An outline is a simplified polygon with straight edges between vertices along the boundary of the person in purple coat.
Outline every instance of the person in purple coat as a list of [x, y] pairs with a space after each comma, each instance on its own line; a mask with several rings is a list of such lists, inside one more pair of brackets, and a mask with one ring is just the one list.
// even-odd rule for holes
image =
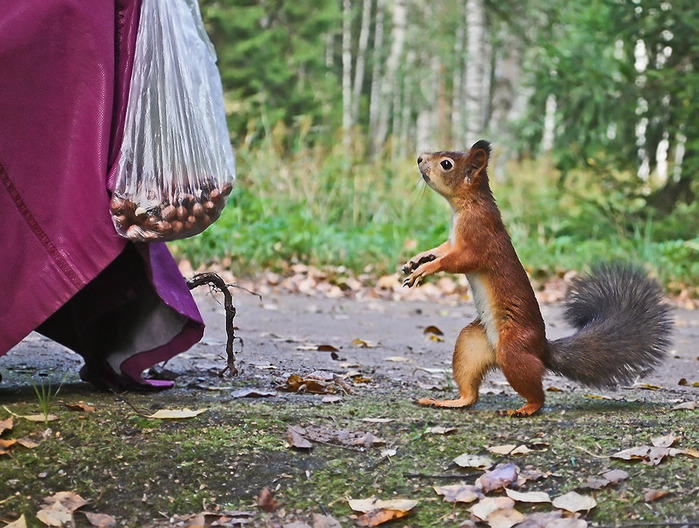
[[142, 371], [185, 350], [201, 339], [205, 325], [179, 269], [164, 243], [134, 244], [117, 235], [110, 217], [109, 204], [128, 95], [141, 0], [96, 1], [68, 0], [0, 0], [0, 249], [0, 356], [35, 330], [77, 352], [85, 359], [80, 378], [104, 389], [170, 386], [169, 382], [142, 379]]

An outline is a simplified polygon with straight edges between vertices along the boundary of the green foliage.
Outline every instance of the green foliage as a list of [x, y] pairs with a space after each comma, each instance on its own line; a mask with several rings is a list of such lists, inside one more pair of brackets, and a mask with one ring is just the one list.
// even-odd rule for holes
[[280, 0], [262, 3], [249, 0], [201, 0], [201, 10], [208, 32], [217, 50], [219, 67], [228, 104], [230, 129], [239, 139], [236, 143], [256, 139], [270, 132], [273, 126], [280, 121], [291, 126], [304, 116], [309, 117], [315, 126], [336, 126], [339, 109], [331, 104], [338, 98], [338, 83], [325, 64], [325, 42], [321, 37], [337, 24], [340, 16], [338, 2], [324, 0], [311, 3], [287, 2]]

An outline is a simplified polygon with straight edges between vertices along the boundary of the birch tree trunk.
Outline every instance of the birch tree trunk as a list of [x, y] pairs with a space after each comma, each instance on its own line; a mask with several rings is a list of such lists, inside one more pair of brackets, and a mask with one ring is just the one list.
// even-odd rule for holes
[[[378, 151], [384, 144], [388, 135], [389, 123], [391, 115], [391, 101], [396, 100], [394, 90], [398, 90], [397, 83], [397, 77], [398, 69], [403, 52], [406, 29], [407, 7], [407, 0], [393, 0], [393, 24], [391, 32], [391, 49], [386, 64], [386, 74], [383, 78], [381, 84], [377, 123], [375, 133], [373, 138], [374, 152]], [[397, 107], [392, 111], [400, 111]]]
[[372, 60], [373, 60], [370, 100], [369, 123], [369, 131], [371, 138], [375, 137], [377, 130], [381, 103], [380, 102], [380, 96], [382, 80], [382, 59], [384, 24], [384, 0], [377, 0]]
[[485, 94], [484, 85], [485, 63], [486, 59], [484, 42], [486, 37], [484, 4], [483, 0], [466, 0], [467, 57], [465, 72], [465, 94], [466, 130], [465, 139], [467, 148], [478, 140], [483, 131], [484, 125]]
[[343, 104], [342, 123], [343, 145], [348, 151], [351, 144], [351, 139], [352, 117], [351, 113], [352, 101], [352, 83], [351, 74], [352, 64], [351, 41], [351, 0], [343, 0], [343, 23], [342, 46], [342, 84]]
[[460, 149], [464, 148], [464, 144], [465, 132], [463, 119], [464, 101], [464, 89], [463, 85], [464, 77], [464, 67], [465, 61], [464, 56], [465, 22], [465, 17], [461, 16], [463, 3], [460, 0], [457, 4], [458, 11], [457, 20], [457, 26], [454, 45], [453, 80], [451, 111], [451, 142], [455, 149]]
[[362, 8], [362, 19], [356, 58], [354, 81], [352, 96], [351, 119], [352, 128], [359, 123], [359, 109], [364, 76], [366, 56], [368, 45], [371, 16], [372, 0], [364, 0]]

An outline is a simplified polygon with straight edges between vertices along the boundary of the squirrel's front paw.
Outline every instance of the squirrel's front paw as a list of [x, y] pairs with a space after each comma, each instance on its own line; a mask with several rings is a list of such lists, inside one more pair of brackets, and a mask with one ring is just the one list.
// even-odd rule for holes
[[402, 268], [403, 273], [407, 274], [411, 273], [424, 263], [432, 261], [436, 259], [436, 255], [432, 254], [423, 254], [415, 257], [406, 263]]
[[415, 285], [419, 285], [423, 276], [421, 272], [415, 271], [409, 275], [403, 282], [403, 287], [411, 288]]

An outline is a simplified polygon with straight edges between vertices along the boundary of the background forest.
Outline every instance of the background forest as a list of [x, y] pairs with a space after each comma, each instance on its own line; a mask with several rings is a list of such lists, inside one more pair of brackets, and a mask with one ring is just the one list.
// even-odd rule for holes
[[584, 267], [596, 259], [622, 258], [642, 262], [673, 291], [697, 292], [699, 273], [699, 208], [693, 198], [699, 188], [699, 4], [694, 0], [593, 0], [586, 2], [531, 0], [500, 2], [493, 0], [316, 0], [312, 3], [277, 0], [201, 0], [202, 14], [218, 54], [233, 145], [237, 154], [238, 184], [222, 218], [201, 236], [175, 244], [174, 249], [195, 264], [230, 256], [234, 275], [301, 262], [322, 266], [343, 266], [356, 272], [392, 273], [417, 248], [432, 247], [447, 235], [449, 215], [443, 200], [420, 184], [414, 160], [422, 150], [467, 149], [476, 139], [485, 138], [493, 143], [492, 186], [517, 249], [529, 273], [545, 276]]

